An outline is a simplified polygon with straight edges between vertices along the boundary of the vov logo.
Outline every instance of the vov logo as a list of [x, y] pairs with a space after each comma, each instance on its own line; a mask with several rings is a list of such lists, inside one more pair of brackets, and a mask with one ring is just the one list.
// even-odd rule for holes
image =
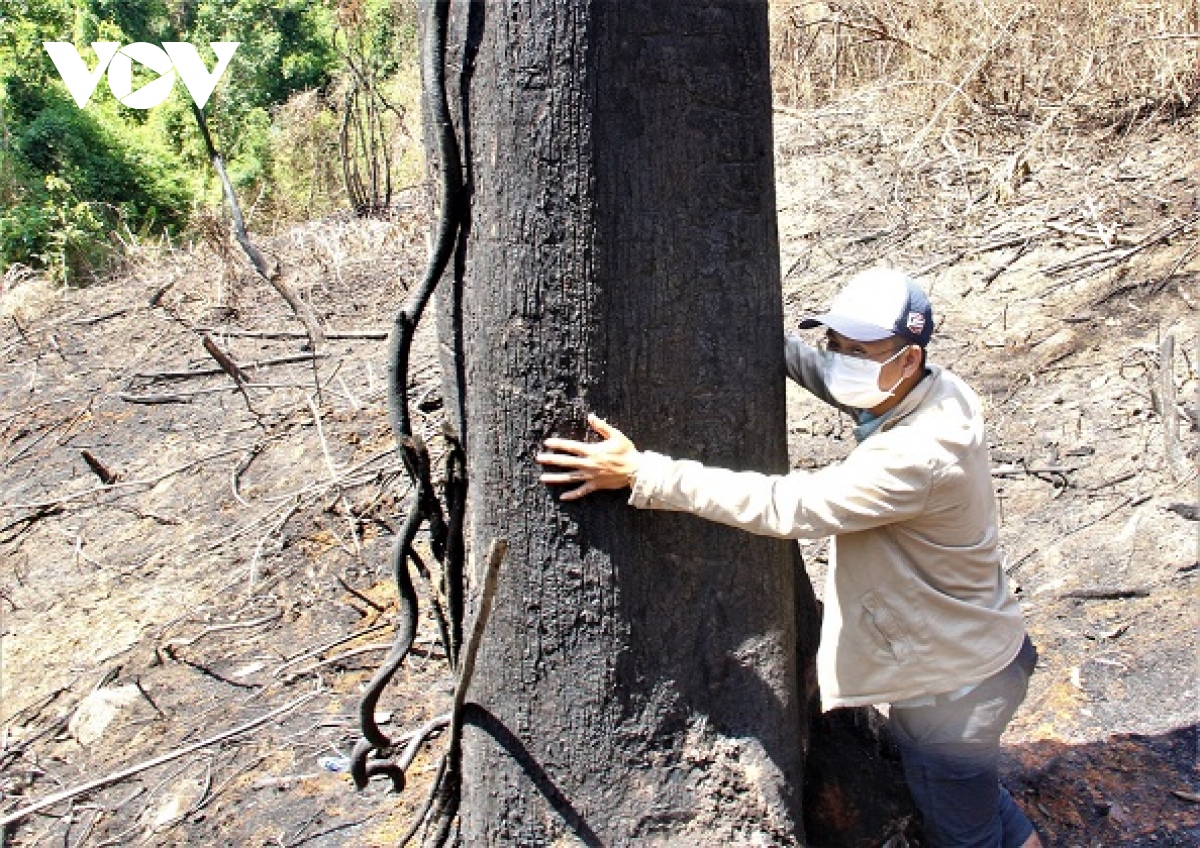
[[[203, 109], [241, 42], [209, 42], [218, 60], [210, 73], [194, 45], [182, 42], [164, 42], [161, 47], [145, 42], [135, 42], [124, 47], [114, 42], [92, 42], [92, 47], [98, 58], [96, 68], [89, 70], [73, 44], [68, 42], [43, 42], [44, 46], [77, 105], [84, 108], [107, 69], [110, 91], [123, 105], [136, 109], [149, 109], [162, 103], [171, 94], [177, 72], [198, 107]], [[133, 65], [135, 61], [158, 74], [158, 78], [136, 90], [132, 91]]]

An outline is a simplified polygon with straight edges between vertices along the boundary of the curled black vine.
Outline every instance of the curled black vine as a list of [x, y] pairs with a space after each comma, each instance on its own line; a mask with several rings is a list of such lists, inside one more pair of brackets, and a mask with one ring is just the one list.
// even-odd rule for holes
[[[445, 60], [450, 0], [433, 0], [427, 5], [422, 52], [425, 110], [436, 140], [440, 212], [433, 247], [423, 278], [397, 314], [389, 337], [387, 366], [389, 415], [400, 455], [413, 486], [413, 494], [391, 552], [391, 565], [397, 590], [398, 616], [394, 646], [370, 681], [358, 707], [362, 736], [353, 749], [350, 772], [360, 790], [375, 776], [388, 776], [397, 792], [405, 787], [405, 772], [426, 740], [449, 724], [450, 745], [441, 760], [429, 797], [401, 844], [406, 844], [428, 820], [432, 844], [443, 845], [447, 842], [458, 807], [461, 718], [463, 700], [504, 550], [503, 542], [492, 544], [480, 607], [467, 647], [463, 650], [464, 520], [467, 486], [465, 454], [461, 440], [449, 425], [444, 430], [446, 449], [440, 493], [433, 481], [430, 453], [421, 436], [413, 432], [409, 407], [408, 366], [415, 330], [434, 291], [445, 272], [463, 230], [467, 201], [462, 162], [446, 93]], [[418, 601], [409, 566], [415, 568], [429, 588], [430, 601], [451, 668], [459, 672], [452, 714], [431, 720], [406, 740], [392, 739], [381, 730], [374, 717], [382, 692], [402, 665], [416, 637]], [[413, 545], [421, 526], [427, 526], [431, 552], [439, 565], [439, 581]]]

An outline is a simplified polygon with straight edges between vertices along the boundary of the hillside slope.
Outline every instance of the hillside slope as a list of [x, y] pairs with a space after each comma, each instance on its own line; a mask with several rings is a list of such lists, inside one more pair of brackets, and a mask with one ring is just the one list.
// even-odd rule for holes
[[[315, 221], [266, 243], [333, 332], [326, 356], [313, 361], [285, 307], [222, 241], [140, 252], [122, 274], [89, 289], [49, 291], [30, 280], [8, 279], [0, 325], [0, 448], [1, 814], [294, 704], [263, 726], [30, 816], [9, 832], [7, 845], [393, 845], [421, 800], [430, 765], [419, 759], [412, 785], [397, 799], [381, 781], [357, 795], [339, 768], [355, 737], [355, 696], [387, 649], [392, 614], [387, 552], [408, 487], [393, 453], [383, 396], [384, 344], [380, 337], [424, 261], [426, 225], [416, 205], [392, 222]], [[916, 272], [931, 292], [939, 323], [930, 355], [974, 384], [988, 404], [1004, 545], [1043, 660], [1010, 736], [1007, 778], [1035, 821], [1061, 845], [1193, 845], [1200, 841], [1196, 749], [1196, 284], [1200, 269], [1200, 205], [1196, 170], [1197, 118], [1132, 120], [1123, 125], [1032, 128], [994, 123], [935, 135], [879, 118], [878, 103], [850, 100], [820, 111], [777, 115], [778, 200], [788, 322], [823, 305], [853, 269], [884, 261]], [[383, 700], [391, 733], [413, 727], [446, 708], [450, 692], [432, 622], [423, 619], [417, 652]], [[794, 466], [809, 467], [842, 457], [853, 444], [845, 421], [792, 391], [789, 432]], [[423, 430], [436, 445], [440, 398], [433, 340], [426, 331], [418, 347], [415, 377]], [[243, 395], [200, 345], [205, 332], [252, 375]], [[807, 545], [806, 561], [819, 586], [825, 546]], [[106, 486], [86, 464], [85, 451], [118, 477]]]

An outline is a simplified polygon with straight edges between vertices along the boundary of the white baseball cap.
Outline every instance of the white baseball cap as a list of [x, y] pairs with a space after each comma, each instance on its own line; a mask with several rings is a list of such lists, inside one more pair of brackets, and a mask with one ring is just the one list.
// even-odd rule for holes
[[895, 336], [924, 347], [929, 341], [933, 331], [933, 317], [930, 303], [924, 291], [905, 272], [887, 268], [874, 268], [856, 274], [840, 291], [825, 314], [805, 317], [798, 324], [804, 330], [823, 325], [852, 340], [867, 342], [878, 341]]

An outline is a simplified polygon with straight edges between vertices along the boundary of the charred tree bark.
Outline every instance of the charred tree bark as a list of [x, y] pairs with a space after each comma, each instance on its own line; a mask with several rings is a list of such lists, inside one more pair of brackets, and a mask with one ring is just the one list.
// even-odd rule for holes
[[509, 551], [466, 705], [461, 816], [462, 844], [548, 845], [566, 837], [589, 845], [803, 843], [801, 797], [811, 655], [816, 643], [816, 606], [793, 544], [756, 537], [682, 515], [634, 511], [617, 492], [564, 505], [538, 481], [533, 456], [548, 435], [583, 436], [585, 412], [594, 410], [631, 434], [639, 446], [724, 466], [786, 471], [782, 303], [775, 222], [766, 4], [732, 0], [535, 1], [457, 4], [451, 42], [471, 206], [456, 257], [456, 290], [443, 298], [444, 349], [463, 348], [447, 373], [460, 372], [467, 389], [447, 404], [465, 434], [471, 492], [471, 538], [477, 561], [493, 538], [507, 539]]

